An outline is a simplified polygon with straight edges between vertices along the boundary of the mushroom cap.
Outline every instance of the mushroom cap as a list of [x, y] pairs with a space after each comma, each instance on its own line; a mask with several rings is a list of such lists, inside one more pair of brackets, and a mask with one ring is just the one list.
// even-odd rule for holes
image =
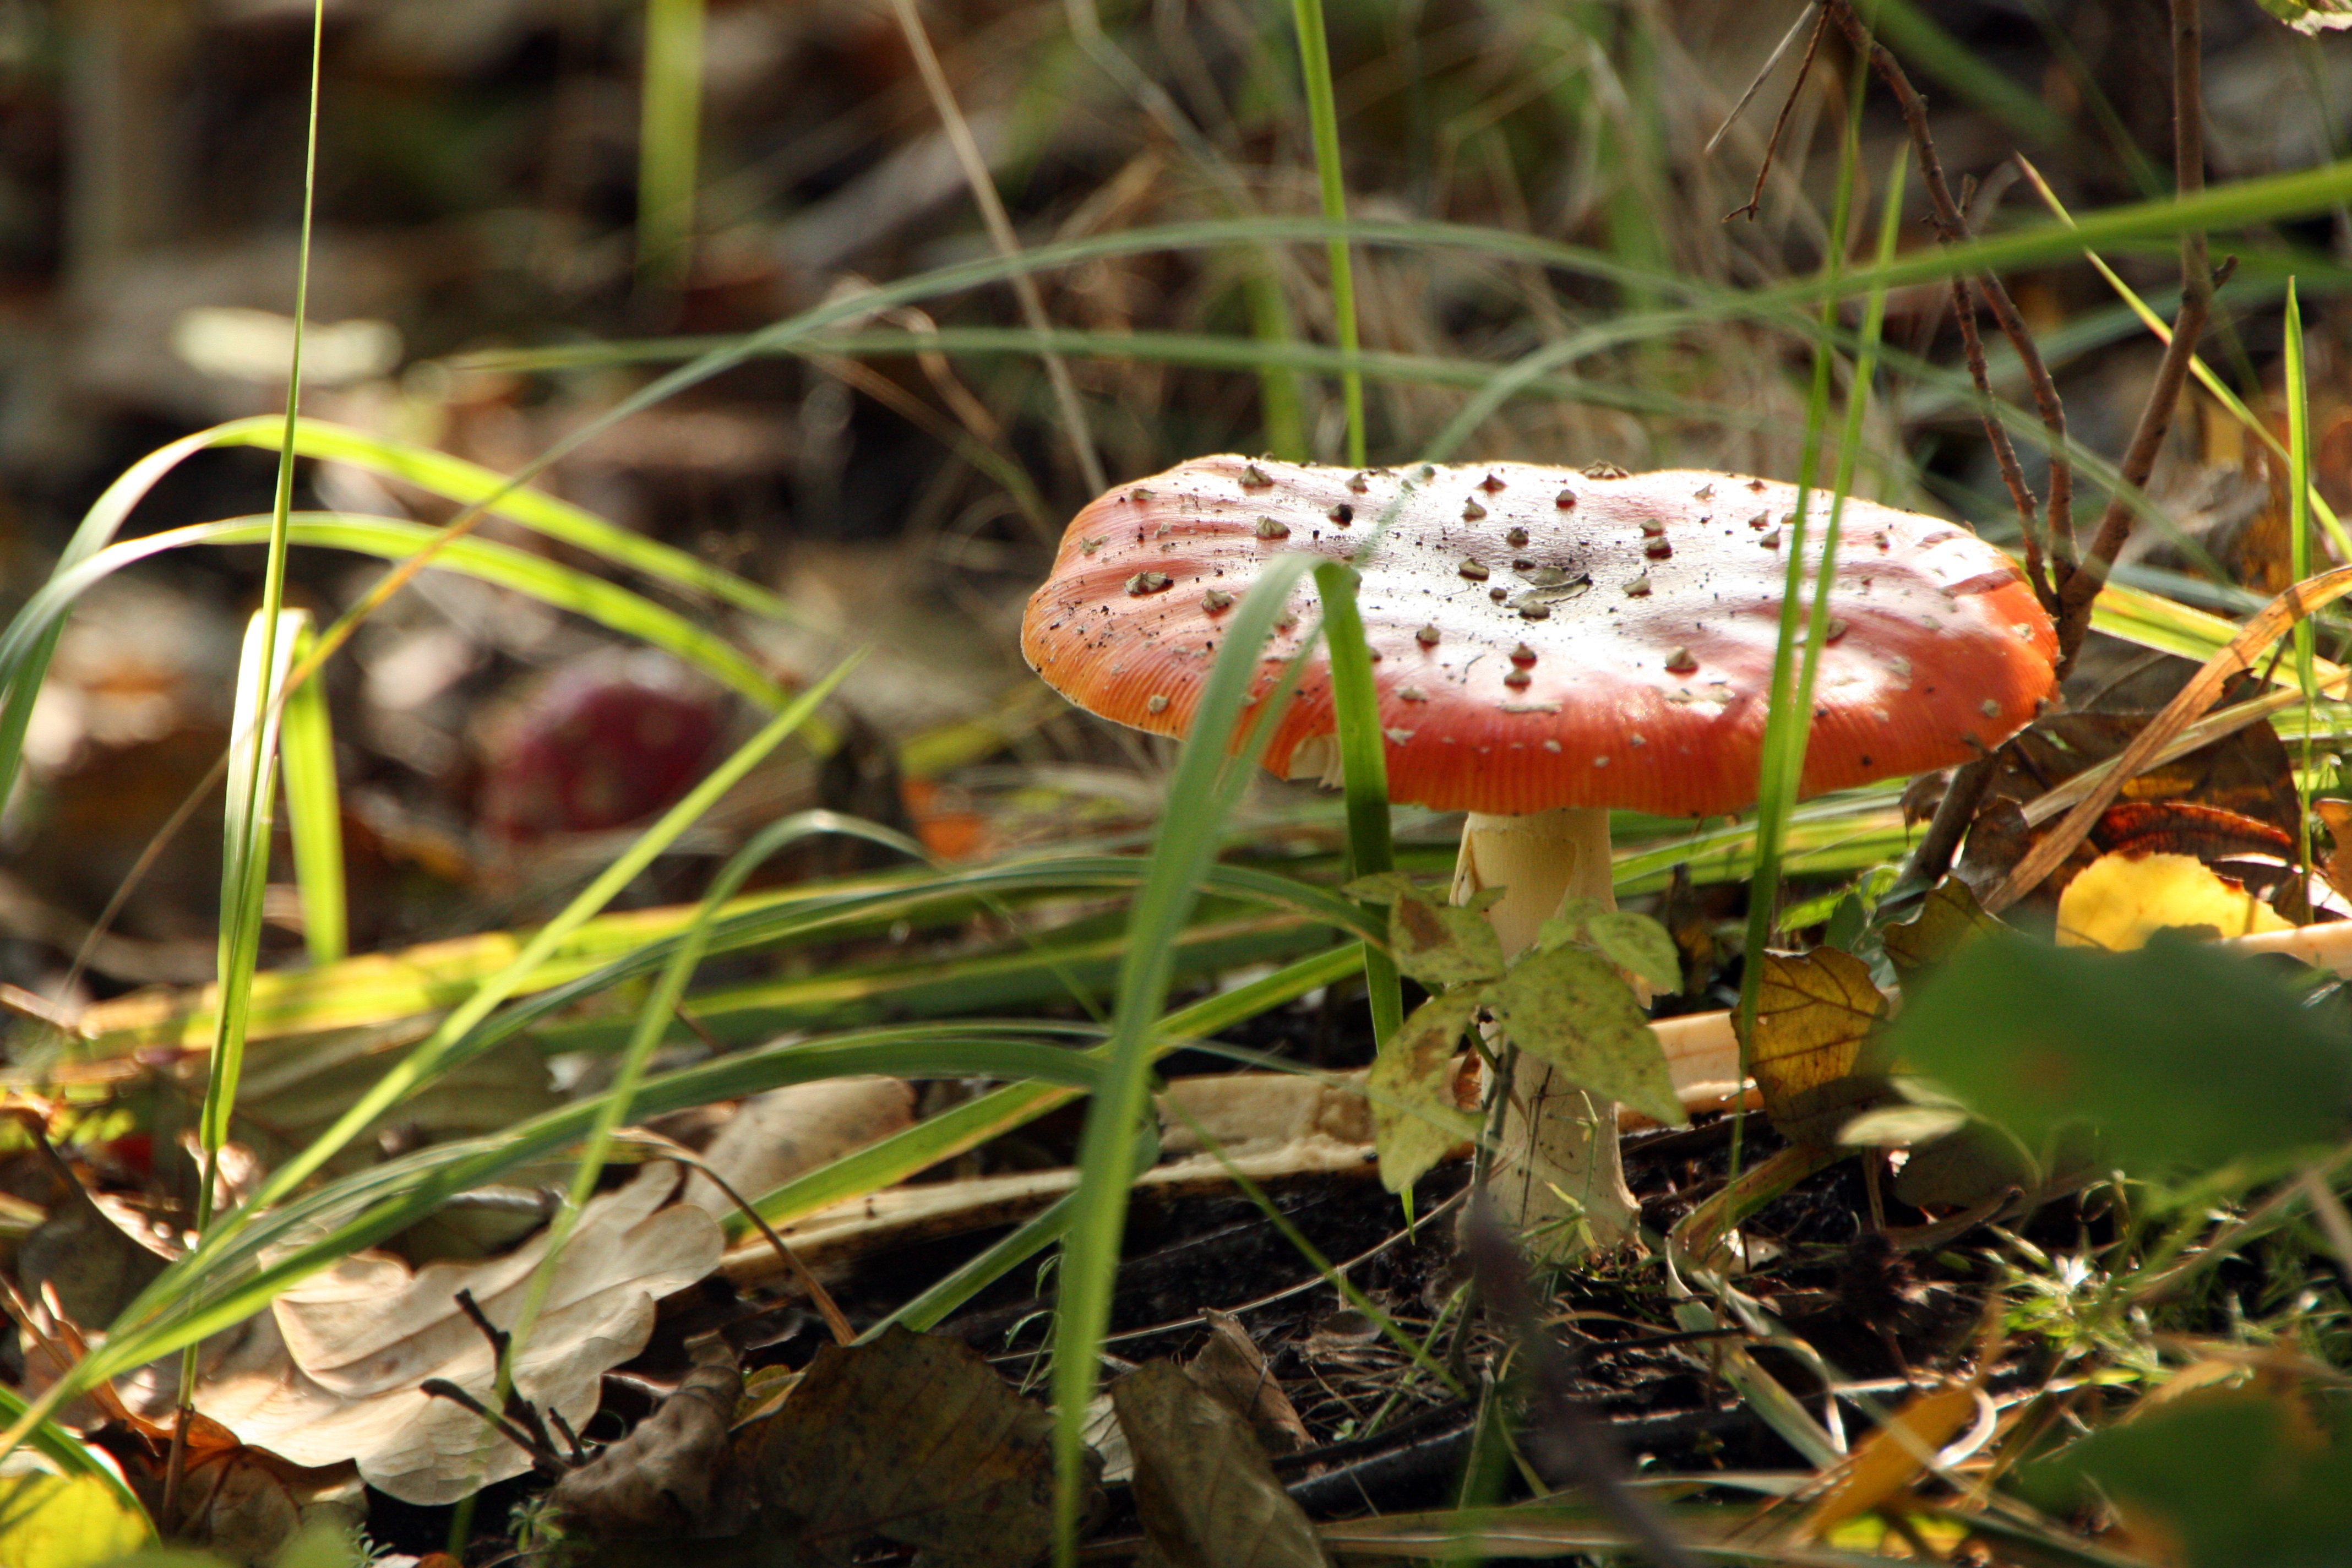
[[[1068, 525], [1052, 575], [1029, 601], [1021, 640], [1031, 667], [1066, 697], [1102, 717], [1166, 736], [1187, 732], [1231, 609], [1265, 562], [1283, 552], [1354, 563], [1379, 698], [1391, 798], [1439, 808], [1515, 815], [1566, 806], [1617, 806], [1668, 815], [1727, 814], [1754, 803], [1796, 488], [1747, 476], [1676, 469], [1633, 476], [1603, 464], [1586, 471], [1515, 463], [1357, 470], [1223, 456], [1201, 458], [1097, 498]], [[2011, 736], [2054, 693], [2055, 632], [2021, 572], [2006, 555], [1954, 523], [1848, 499], [1801, 788], [1811, 794], [1953, 765]], [[1333, 770], [1335, 721], [1327, 659], [1318, 649], [1272, 737], [1265, 765], [1291, 778]], [[1317, 618], [1311, 582], [1298, 590], [1266, 647], [1253, 693], [1268, 692]], [[1815, 570], [1829, 499], [1817, 493], [1808, 508]]]

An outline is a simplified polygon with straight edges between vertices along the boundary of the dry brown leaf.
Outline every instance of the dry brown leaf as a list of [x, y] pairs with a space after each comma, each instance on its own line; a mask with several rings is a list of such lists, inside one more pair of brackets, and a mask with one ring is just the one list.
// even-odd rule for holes
[[1929, 891], [1914, 919], [1886, 928], [1884, 940], [1888, 959], [1906, 977], [1948, 956], [1965, 939], [2000, 928], [2000, 923], [1981, 910], [1967, 884], [1955, 877], [1945, 879]]
[[919, 1549], [925, 1561], [970, 1568], [1024, 1568], [1044, 1557], [1053, 1542], [1054, 1469], [1051, 1413], [1021, 1396], [970, 1346], [893, 1326], [871, 1344], [824, 1347], [775, 1414], [745, 1431], [738, 1443], [761, 1501], [760, 1534], [782, 1553], [772, 1562], [792, 1565], [845, 1563], [860, 1543], [878, 1536]]
[[722, 1477], [730, 1458], [730, 1422], [744, 1387], [740, 1353], [715, 1334], [692, 1345], [693, 1368], [655, 1413], [583, 1467], [563, 1477], [550, 1495], [554, 1506], [602, 1540], [707, 1532], [719, 1521]]
[[1244, 1420], [1203, 1391], [1171, 1362], [1148, 1363], [1112, 1386], [1113, 1401], [1135, 1457], [1134, 1496], [1147, 1538], [1162, 1561], [1175, 1568], [1325, 1568], [1328, 1559], [1299, 1504], [1286, 1492]]
[[[752, 1200], [798, 1176], [912, 1124], [914, 1089], [901, 1079], [861, 1076], [792, 1085], [747, 1100], [704, 1151], [704, 1164], [747, 1199]], [[698, 1172], [688, 1178], [683, 1200], [722, 1216], [733, 1215], [736, 1207], [709, 1176]]]
[[[418, 1271], [384, 1254], [358, 1254], [284, 1293], [198, 1386], [197, 1407], [249, 1443], [306, 1467], [354, 1460], [370, 1484], [407, 1503], [445, 1504], [529, 1468], [530, 1460], [501, 1439], [485, 1439], [481, 1421], [457, 1405], [423, 1394], [424, 1379], [443, 1378], [486, 1400], [495, 1375], [489, 1345], [455, 1306], [456, 1292], [468, 1289], [493, 1322], [510, 1328], [546, 1246], [543, 1235], [509, 1256], [481, 1263], [435, 1263]], [[677, 1184], [677, 1167], [659, 1163], [588, 1205], [557, 1268], [548, 1300], [515, 1373], [522, 1396], [581, 1426], [598, 1406], [603, 1373], [638, 1352], [651, 1334], [656, 1300], [712, 1273], [723, 1245], [717, 1223], [698, 1207], [664, 1203]]]
[[1268, 1367], [1263, 1354], [1234, 1315], [1210, 1309], [1203, 1313], [1211, 1326], [1210, 1338], [1184, 1370], [1196, 1385], [1247, 1423], [1258, 1441], [1269, 1455], [1287, 1455], [1308, 1447], [1312, 1439], [1302, 1419]]
[[1862, 1069], [1864, 1041], [1885, 1011], [1886, 1003], [1862, 961], [1833, 948], [1822, 948], [1802, 955], [1767, 954], [1748, 1062], [1775, 1127], [1794, 1142], [1819, 1147], [1833, 1143], [1840, 1125], [1884, 1094], [1884, 1084], [1876, 1074]]

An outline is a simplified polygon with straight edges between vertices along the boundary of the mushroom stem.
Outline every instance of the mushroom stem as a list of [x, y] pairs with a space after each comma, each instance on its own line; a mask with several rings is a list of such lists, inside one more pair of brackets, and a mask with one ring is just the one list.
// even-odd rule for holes
[[[1639, 1214], [1623, 1175], [1616, 1131], [1617, 1107], [1573, 1085], [1547, 1064], [1522, 1056], [1513, 1079], [1512, 1102], [1505, 1110], [1489, 1194], [1503, 1217], [1524, 1234], [1538, 1254], [1559, 1258], [1572, 1251], [1573, 1226], [1560, 1222], [1580, 1214], [1596, 1249], [1614, 1249], [1632, 1241]], [[1542, 923], [1570, 900], [1590, 899], [1614, 909], [1608, 810], [1571, 807], [1520, 816], [1468, 815], [1452, 891], [1457, 904], [1487, 888], [1506, 890], [1487, 914], [1507, 959], [1533, 945]]]

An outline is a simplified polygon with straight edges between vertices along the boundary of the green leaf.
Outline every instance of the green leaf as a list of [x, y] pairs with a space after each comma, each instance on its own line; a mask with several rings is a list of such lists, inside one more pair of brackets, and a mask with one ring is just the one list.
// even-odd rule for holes
[[1588, 951], [1566, 947], [1525, 957], [1485, 994], [1513, 1043], [1560, 1068], [1577, 1086], [1625, 1104], [1667, 1125], [1682, 1125], [1687, 1119], [1675, 1094], [1661, 1047], [1630, 987], [1608, 961]]
[[2130, 953], [2058, 948], [2005, 932], [1971, 940], [1911, 994], [1893, 1027], [1892, 1047], [1906, 1067], [1930, 1079], [2033, 1148], [2073, 1123], [2101, 1129], [2108, 1156], [2132, 1173], [2150, 1177], [2205, 1173], [2239, 1160], [2267, 1167], [2338, 1137], [2352, 1082], [2352, 1037], [2334, 1016], [2304, 1007], [2271, 971], [2218, 948], [2163, 934]]
[[2194, 1568], [2231, 1568], [2256, 1563], [2278, 1567], [2340, 1563], [2352, 1528], [2352, 1446], [2311, 1430], [2309, 1413], [2295, 1401], [2252, 1390], [2200, 1391], [2093, 1433], [2049, 1460], [2023, 1467], [2018, 1483], [2033, 1502], [2062, 1517], [2095, 1502], [2117, 1510], [2137, 1538], [2167, 1542], [2166, 1559]]
[[1476, 1121], [1456, 1108], [1453, 1089], [1456, 1046], [1481, 1005], [1475, 993], [1465, 990], [1433, 997], [1415, 1011], [1381, 1049], [1368, 1077], [1382, 1184], [1392, 1193], [1406, 1192], [1460, 1141], [1476, 1135]]
[[1588, 945], [1658, 992], [1680, 992], [1684, 983], [1679, 951], [1668, 931], [1656, 921], [1643, 914], [1600, 909], [1597, 900], [1577, 900], [1589, 908], [1572, 908], [1544, 922], [1538, 931], [1538, 950], [1547, 952], [1575, 943]]
[[89, 1476], [70, 1478], [45, 1473], [25, 1473], [0, 1479], [0, 1563], [14, 1568], [95, 1568], [151, 1543], [153, 1537], [147, 1519], [126, 1502], [120, 1490]]
[[2313, 37], [2323, 32], [2352, 28], [2352, 0], [2261, 0], [2263, 8], [2297, 31]]
[[1422, 984], [1433, 989], [1492, 979], [1505, 972], [1499, 942], [1490, 924], [1475, 909], [1433, 904], [1415, 894], [1399, 895], [1391, 909], [1390, 938], [1398, 968]]
[[1401, 898], [1411, 897], [1433, 902], [1441, 901], [1443, 893], [1431, 879], [1395, 870], [1385, 870], [1350, 879], [1339, 889], [1347, 897], [1361, 902], [1383, 905], [1391, 904]]

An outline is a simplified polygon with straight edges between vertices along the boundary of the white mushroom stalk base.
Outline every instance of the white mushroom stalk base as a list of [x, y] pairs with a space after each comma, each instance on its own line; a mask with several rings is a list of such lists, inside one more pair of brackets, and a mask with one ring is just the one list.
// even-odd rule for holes
[[[1577, 1254], [1587, 1233], [1594, 1249], [1614, 1249], [1632, 1242], [1639, 1212], [1623, 1177], [1617, 1131], [1617, 1106], [1571, 1083], [1546, 1064], [1522, 1055], [1515, 1068], [1490, 1174], [1489, 1193], [1501, 1218], [1516, 1227], [1538, 1257], [1555, 1260]], [[1593, 900], [1613, 910], [1608, 811], [1597, 808], [1563, 808], [1523, 816], [1470, 815], [1465, 824], [1452, 894], [1457, 904], [1487, 889], [1504, 889], [1504, 896], [1487, 912], [1507, 959], [1533, 946], [1541, 925], [1570, 900]]]

